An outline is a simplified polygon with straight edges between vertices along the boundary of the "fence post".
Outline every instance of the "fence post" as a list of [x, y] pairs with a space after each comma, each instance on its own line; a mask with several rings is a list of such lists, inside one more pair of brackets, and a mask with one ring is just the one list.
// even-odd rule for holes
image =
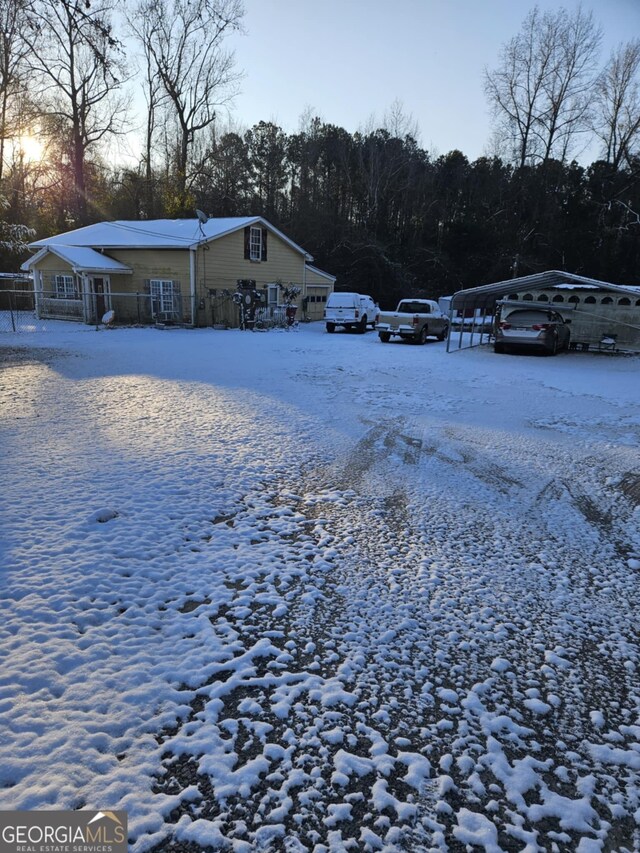
[[9, 291], [9, 300], [10, 312], [12, 327], [12, 331], [15, 332], [16, 330], [16, 325], [15, 321], [14, 310], [13, 299], [15, 295], [13, 291]]

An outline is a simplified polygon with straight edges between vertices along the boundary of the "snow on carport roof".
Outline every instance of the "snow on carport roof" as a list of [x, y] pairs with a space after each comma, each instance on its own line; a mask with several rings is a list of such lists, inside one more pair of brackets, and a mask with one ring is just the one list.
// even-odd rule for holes
[[549, 288], [569, 284], [596, 287], [600, 289], [638, 295], [639, 287], [618, 285], [556, 270], [544, 272], [458, 291], [451, 296], [451, 309], [469, 308], [492, 309], [499, 298], [510, 293], [531, 289]]

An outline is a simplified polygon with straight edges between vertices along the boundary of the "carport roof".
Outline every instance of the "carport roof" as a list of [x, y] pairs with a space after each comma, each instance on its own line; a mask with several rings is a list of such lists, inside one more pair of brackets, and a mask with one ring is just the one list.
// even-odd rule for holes
[[470, 308], [493, 309], [497, 300], [510, 293], [531, 289], [553, 288], [566, 284], [587, 287], [596, 287], [602, 290], [614, 291], [640, 297], [640, 287], [618, 285], [556, 270], [545, 272], [466, 289], [458, 291], [451, 296], [451, 309]]

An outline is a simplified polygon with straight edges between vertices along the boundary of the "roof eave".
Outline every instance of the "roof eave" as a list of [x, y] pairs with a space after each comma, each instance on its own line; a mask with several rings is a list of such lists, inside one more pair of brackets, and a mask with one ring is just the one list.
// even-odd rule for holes
[[[55, 245], [50, 244], [44, 246], [32, 257], [28, 259], [21, 265], [21, 269], [28, 271], [40, 260], [50, 253], [54, 255], [69, 265], [72, 271], [77, 274], [90, 273], [125, 275], [133, 274], [133, 270], [125, 265], [116, 268], [107, 266], [103, 267], [95, 265], [84, 265], [75, 263], [62, 255], [56, 249]], [[89, 247], [73, 247], [69, 246], [68, 248], [91, 248]]]
[[305, 262], [313, 261], [313, 256], [297, 244], [269, 222], [261, 216], [244, 218], [243, 221], [224, 231], [211, 237], [205, 237], [193, 243], [188, 247], [191, 249], [196, 249], [200, 246], [212, 242], [235, 232], [259, 223], [275, 234], [297, 252], [303, 255]]

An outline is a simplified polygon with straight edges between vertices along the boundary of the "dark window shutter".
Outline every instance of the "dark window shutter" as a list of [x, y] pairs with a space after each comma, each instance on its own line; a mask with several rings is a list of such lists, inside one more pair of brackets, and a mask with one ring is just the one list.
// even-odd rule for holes
[[267, 260], [267, 229], [263, 227], [262, 232], [262, 237], [261, 258], [262, 262]]
[[244, 230], [244, 259], [250, 259], [250, 226], [246, 226]]
[[151, 289], [151, 280], [149, 279], [145, 279], [144, 282], [144, 292], [146, 293], [150, 293]]
[[174, 293], [180, 293], [181, 291], [181, 284], [180, 280], [173, 280], [173, 289]]

